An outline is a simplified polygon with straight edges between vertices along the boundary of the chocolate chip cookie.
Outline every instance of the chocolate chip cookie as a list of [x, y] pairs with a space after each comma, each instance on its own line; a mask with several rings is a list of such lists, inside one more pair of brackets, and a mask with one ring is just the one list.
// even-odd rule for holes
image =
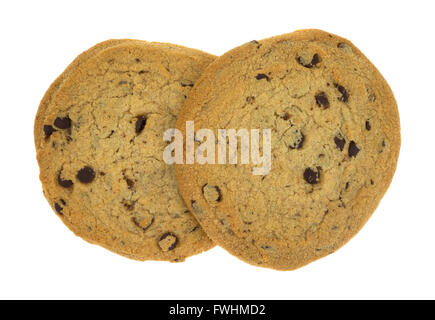
[[[363, 54], [349, 41], [338, 36], [318, 30], [302, 30], [260, 41], [252, 41], [230, 51], [213, 62], [202, 75], [191, 92], [177, 120], [177, 128], [185, 134], [186, 121], [194, 121], [194, 129], [210, 128], [217, 138], [219, 129], [248, 129], [252, 137], [254, 130], [271, 130], [270, 159], [270, 172], [259, 175], [254, 172], [258, 165], [251, 162], [243, 163], [209, 164], [176, 164], [176, 173], [182, 195], [204, 229], [213, 240], [234, 255], [253, 265], [291, 271], [335, 251], [351, 239], [364, 225], [376, 208], [391, 182], [396, 167], [400, 146], [400, 128], [398, 110], [392, 91], [382, 76]], [[263, 154], [267, 151], [264, 140], [260, 140], [258, 151]], [[196, 150], [205, 142], [200, 140], [194, 143]], [[255, 145], [250, 145], [251, 159]], [[239, 147], [237, 152], [239, 160], [242, 152]]]
[[199, 225], [184, 203], [178, 191], [173, 167], [163, 162], [162, 155], [167, 143], [163, 141], [163, 133], [166, 129], [174, 127], [177, 115], [192, 86], [205, 68], [215, 57], [206, 53], [175, 45], [132, 40], [110, 40], [99, 44], [79, 56], [51, 86], [41, 102], [35, 121], [35, 142], [44, 194], [56, 213], [75, 234], [92, 243], [98, 244], [112, 251], [132, 259], [182, 261], [187, 257], [209, 249], [213, 244]]

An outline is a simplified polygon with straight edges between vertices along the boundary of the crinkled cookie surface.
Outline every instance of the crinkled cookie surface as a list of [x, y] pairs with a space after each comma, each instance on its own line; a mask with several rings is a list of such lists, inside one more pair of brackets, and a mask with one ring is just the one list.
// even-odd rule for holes
[[391, 181], [396, 167], [400, 146], [400, 130], [398, 110], [392, 91], [379, 72], [349, 40], [318, 30], [304, 30], [259, 41], [253, 41], [227, 52], [208, 67], [189, 95], [177, 121], [177, 128], [185, 133], [186, 121], [194, 121], [195, 129], [208, 128], [213, 130], [217, 138], [217, 129], [271, 129], [271, 171], [264, 175], [252, 175], [254, 164], [211, 164], [175, 165], [180, 189], [184, 199], [207, 233], [214, 241], [242, 260], [255, 265], [282, 270], [292, 270], [332, 253], [348, 241], [359, 231], [375, 210]]
[[166, 144], [162, 139], [164, 130], [174, 127], [177, 115], [192, 86], [205, 68], [216, 57], [200, 51], [169, 44], [151, 43], [135, 40], [110, 40], [99, 44], [80, 55], [51, 86], [41, 102], [35, 122], [35, 141], [41, 179], [45, 196], [57, 214], [73, 232], [84, 239], [127, 257], [139, 260], [159, 260], [182, 261], [187, 257], [209, 249], [213, 244], [189, 211], [179, 194], [175, 177], [174, 167], [163, 162], [162, 155]]

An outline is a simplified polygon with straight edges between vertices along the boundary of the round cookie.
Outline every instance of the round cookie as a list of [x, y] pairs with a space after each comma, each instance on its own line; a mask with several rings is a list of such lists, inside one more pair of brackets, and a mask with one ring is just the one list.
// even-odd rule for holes
[[[362, 227], [374, 211], [391, 182], [396, 167], [400, 146], [400, 127], [397, 106], [391, 89], [378, 71], [358, 49], [346, 39], [318, 30], [302, 30], [260, 41], [252, 41], [228, 52], [213, 62], [204, 72], [193, 88], [177, 120], [177, 128], [186, 136], [186, 121], [194, 121], [195, 131], [205, 128], [211, 129], [218, 141], [218, 129], [247, 129], [253, 135], [252, 129], [259, 129], [261, 138], [266, 129], [271, 129], [270, 149], [260, 137], [260, 154], [267, 155], [270, 150], [271, 171], [262, 175], [256, 175], [254, 169], [262, 166], [252, 163], [252, 151], [259, 150], [251, 145], [251, 162], [241, 165], [240, 141], [237, 164], [177, 164], [176, 172], [180, 190], [186, 202], [212, 240], [239, 258], [254, 265], [282, 270], [292, 270], [332, 253], [352, 238]], [[219, 150], [216, 143], [215, 163], [218, 163]], [[195, 146], [202, 145], [201, 139], [196, 138]]]
[[182, 261], [187, 257], [209, 249], [214, 246], [185, 205], [178, 191], [173, 167], [163, 162], [163, 151], [167, 144], [163, 140], [163, 131], [175, 126], [176, 117], [193, 84], [205, 68], [216, 57], [200, 51], [170, 44], [152, 43], [136, 40], [110, 40], [95, 46], [78, 57], [52, 85], [42, 100], [35, 122], [35, 141], [40, 172], [44, 193], [50, 204], [61, 219], [75, 234], [92, 243], [98, 244], [112, 251], [132, 259]]

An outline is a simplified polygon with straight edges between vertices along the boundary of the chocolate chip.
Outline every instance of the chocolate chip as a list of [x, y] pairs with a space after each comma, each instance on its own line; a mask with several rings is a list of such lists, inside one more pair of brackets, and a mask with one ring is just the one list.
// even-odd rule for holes
[[311, 68], [314, 66], [310, 63], [306, 63], [302, 57], [298, 57], [297, 59], [298, 63], [307, 68]]
[[355, 142], [353, 141], [352, 140], [349, 144], [348, 153], [349, 157], [356, 157], [360, 150], [357, 146]]
[[338, 135], [334, 137], [334, 141], [338, 149], [340, 149], [340, 151], [343, 151], [346, 141], [345, 140], [341, 135]]
[[318, 105], [324, 109], [329, 108], [330, 104], [326, 94], [323, 91], [315, 96], [316, 102]]
[[195, 85], [193, 84], [189, 84], [181, 83], [182, 88], [183, 87], [188, 87], [186, 86], [192, 87]]
[[299, 56], [297, 59], [298, 63], [307, 68], [312, 68], [316, 65], [321, 61], [320, 57], [317, 53], [313, 55], [311, 62], [307, 63], [304, 59], [303, 57]]
[[346, 190], [348, 190], [349, 186], [349, 182], [346, 182], [345, 189]]
[[122, 174], [123, 174], [123, 178], [125, 181], [128, 187], [128, 189], [132, 189], [134, 187], [135, 183], [133, 180], [126, 176], [125, 171], [123, 171]]
[[63, 207], [61, 206], [57, 203], [54, 204], [56, 212], [60, 215], [63, 215], [62, 210], [63, 212]]
[[290, 114], [286, 112], [282, 117], [283, 120], [286, 121], [290, 119]]
[[268, 81], [270, 80], [268, 76], [265, 74], [259, 73], [261, 74], [257, 74], [256, 77], [257, 80], [266, 79]]
[[51, 125], [44, 125], [43, 130], [46, 138], [50, 137], [52, 134], [52, 133], [56, 131]]
[[123, 199], [121, 203], [122, 203], [125, 208], [129, 211], [133, 211], [135, 206], [135, 201], [131, 201], [124, 199]]
[[71, 126], [71, 119], [67, 116], [65, 117], [57, 117], [54, 122], [54, 126], [55, 126], [60, 129], [69, 129]]
[[250, 96], [246, 97], [246, 102], [249, 104], [253, 104], [255, 101], [255, 97], [253, 96]]
[[138, 218], [134, 217], [132, 219], [133, 223], [138, 227], [145, 231], [153, 224], [154, 220], [154, 216], [150, 214], [143, 217]]
[[371, 88], [366, 88], [367, 96], [367, 98], [369, 102], [373, 102], [376, 101], [376, 95]]
[[225, 230], [229, 235], [234, 236], [234, 232], [231, 228], [227, 220], [225, 219], [221, 219], [219, 220], [221, 224], [225, 227]]
[[222, 201], [222, 193], [219, 187], [217, 186], [206, 184], [202, 187], [202, 192], [207, 202], [212, 203], [216, 203]]
[[195, 232], [195, 231], [199, 229], [199, 225], [196, 225], [194, 228], [189, 231], [189, 233]]
[[342, 102], [347, 102], [348, 100], [349, 95], [345, 88], [342, 86], [336, 83], [334, 85], [337, 89], [342, 95], [342, 96], [337, 99]]
[[135, 184], [134, 181], [128, 178], [125, 178], [126, 184], [127, 182], [128, 189], [132, 189], [133, 188]]
[[348, 54], [352, 54], [353, 51], [351, 46], [349, 44], [342, 42], [340, 43], [339, 44], [338, 42], [337, 47], [340, 49], [344, 52]]
[[306, 182], [310, 184], [317, 184], [320, 180], [320, 167], [317, 167], [316, 170], [314, 170], [310, 168], [306, 168], [303, 175]]
[[147, 116], [143, 115], [141, 115], [137, 117], [137, 120], [135, 126], [135, 130], [136, 134], [140, 134], [143, 130], [145, 127], [147, 120]]
[[320, 58], [318, 54], [316, 54], [318, 53], [314, 54], [311, 62], [311, 65], [314, 66], [320, 62]]
[[369, 131], [371, 130], [371, 125], [369, 120], [366, 120], [365, 125], [366, 130]]
[[95, 177], [95, 173], [93, 169], [91, 167], [87, 166], [84, 167], [78, 171], [77, 176], [77, 178], [80, 182], [85, 183], [89, 183], [93, 181]]
[[385, 140], [382, 140], [381, 145], [381, 147], [378, 151], [379, 154], [381, 154], [386, 146]]
[[303, 144], [304, 144], [305, 138], [304, 134], [302, 132], [298, 131], [299, 135], [297, 139], [295, 140], [293, 144], [288, 146], [291, 149], [298, 149], [302, 148]]
[[178, 243], [178, 239], [174, 233], [169, 232], [162, 235], [159, 240], [159, 245], [163, 252], [164, 251], [170, 251], [176, 248], [176, 247]]
[[59, 171], [58, 178], [57, 180], [59, 185], [64, 188], [68, 188], [72, 186], [73, 185], [73, 181], [71, 180], [66, 180], [62, 179], [61, 174]]
[[343, 49], [347, 48], [349, 46], [345, 43], [338, 43], [337, 46], [338, 48]]

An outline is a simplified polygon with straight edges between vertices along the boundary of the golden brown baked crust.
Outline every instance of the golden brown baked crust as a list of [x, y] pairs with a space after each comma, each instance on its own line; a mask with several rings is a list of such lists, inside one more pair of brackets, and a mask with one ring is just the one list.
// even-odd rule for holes
[[292, 270], [334, 252], [352, 238], [363, 226], [376, 208], [391, 182], [396, 167], [400, 146], [400, 130], [398, 110], [392, 91], [379, 72], [349, 40], [318, 30], [302, 30], [259, 41], [253, 41], [227, 52], [210, 64], [192, 90], [177, 120], [177, 127], [185, 134], [186, 121], [194, 120], [195, 130], [211, 128], [217, 138], [217, 129], [272, 129], [272, 167], [269, 174], [262, 176], [252, 175], [252, 169], [258, 165], [229, 164], [225, 165], [210, 164], [176, 165], [176, 172], [180, 190], [186, 202], [208, 235], [218, 244], [234, 255], [250, 264], [282, 270]]
[[46, 198], [60, 218], [75, 234], [92, 243], [98, 244], [121, 255], [138, 260], [159, 260], [182, 261], [187, 257], [209, 249], [214, 246], [189, 212], [178, 192], [175, 177], [174, 168], [162, 162], [163, 149], [166, 145], [162, 138], [164, 130], [174, 127], [176, 117], [193, 83], [214, 57], [204, 52], [170, 44], [152, 43], [136, 40], [110, 40], [99, 44], [79, 56], [51, 86], [43, 98], [35, 120], [35, 140], [41, 180]]
[[89, 58], [95, 55], [102, 50], [120, 44], [136, 40], [124, 39], [110, 39], [102, 42], [85, 51], [75, 58], [74, 60], [55, 81], [51, 84], [49, 88], [44, 95], [41, 101], [35, 118], [34, 127], [34, 134], [35, 146], [37, 146], [41, 140], [44, 134], [43, 129], [43, 120], [45, 116], [45, 112], [52, 98], [60, 87], [71, 71]]

